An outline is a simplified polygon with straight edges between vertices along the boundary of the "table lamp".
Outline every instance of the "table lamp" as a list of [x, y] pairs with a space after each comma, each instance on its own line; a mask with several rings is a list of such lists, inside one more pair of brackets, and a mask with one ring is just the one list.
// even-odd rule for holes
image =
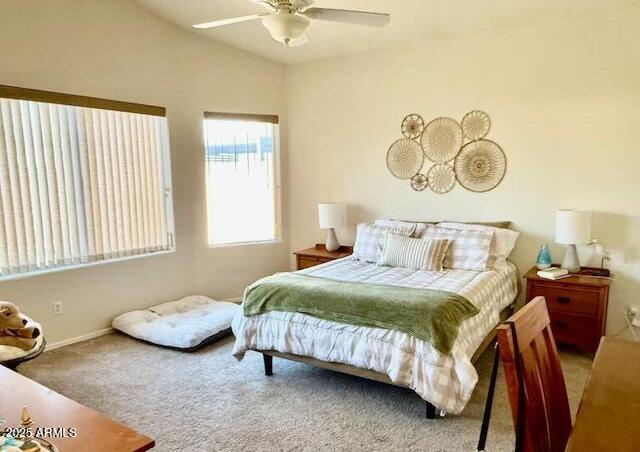
[[335, 228], [346, 225], [346, 207], [344, 204], [336, 203], [322, 203], [318, 205], [319, 223], [320, 229], [328, 229], [325, 246], [328, 251], [333, 252], [338, 250], [340, 246], [335, 233]]
[[580, 271], [580, 264], [576, 249], [576, 245], [582, 245], [591, 243], [591, 219], [592, 215], [591, 211], [576, 210], [570, 209], [558, 209], [556, 213], [555, 238], [556, 243], [568, 245], [561, 267], [566, 269], [571, 273], [576, 273]]

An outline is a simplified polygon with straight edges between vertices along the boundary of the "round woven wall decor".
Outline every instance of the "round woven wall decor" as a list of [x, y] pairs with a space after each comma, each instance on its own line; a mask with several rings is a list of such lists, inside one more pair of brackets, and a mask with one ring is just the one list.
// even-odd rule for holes
[[444, 163], [451, 160], [456, 157], [463, 143], [463, 135], [461, 126], [457, 121], [451, 118], [443, 117], [432, 120], [425, 128], [421, 140], [422, 147], [428, 159], [436, 163]]
[[491, 121], [488, 114], [479, 110], [473, 110], [464, 116], [461, 124], [463, 132], [465, 138], [472, 141], [478, 140], [484, 138], [489, 132], [491, 125]]
[[410, 183], [413, 190], [418, 191], [422, 191], [426, 189], [428, 185], [427, 177], [423, 174], [419, 173], [417, 174], [411, 178], [411, 182]]
[[401, 179], [409, 179], [417, 174], [420, 170], [424, 161], [424, 156], [420, 145], [415, 141], [408, 139], [399, 139], [391, 145], [387, 153], [387, 166], [392, 175]]
[[428, 184], [432, 191], [439, 194], [443, 194], [451, 191], [455, 184], [456, 178], [454, 168], [447, 164], [434, 164], [429, 170], [427, 176]]
[[502, 180], [506, 171], [506, 158], [504, 153], [500, 147], [494, 142], [489, 140], [482, 139], [477, 141], [473, 141], [465, 145], [461, 150], [455, 161], [454, 165], [456, 176], [460, 184], [468, 190], [476, 192], [486, 192], [496, 187]]
[[401, 127], [402, 135], [409, 139], [416, 139], [420, 137], [424, 131], [425, 125], [423, 118], [417, 114], [411, 114], [406, 116], [402, 122]]

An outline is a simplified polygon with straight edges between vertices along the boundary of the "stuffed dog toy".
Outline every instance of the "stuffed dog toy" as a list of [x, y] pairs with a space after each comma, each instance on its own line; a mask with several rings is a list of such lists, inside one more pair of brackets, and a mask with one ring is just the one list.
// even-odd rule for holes
[[36, 345], [36, 338], [40, 335], [40, 331], [36, 326], [30, 325], [30, 320], [24, 317], [20, 312], [16, 305], [10, 302], [0, 301], [0, 345], [6, 345], [20, 348], [26, 351], [30, 350]]

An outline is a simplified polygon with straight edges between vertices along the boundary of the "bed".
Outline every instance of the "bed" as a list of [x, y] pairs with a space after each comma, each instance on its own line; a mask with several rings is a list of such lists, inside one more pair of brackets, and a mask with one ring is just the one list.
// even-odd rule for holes
[[496, 326], [510, 315], [519, 289], [517, 268], [510, 262], [500, 270], [478, 271], [452, 269], [436, 272], [399, 267], [379, 266], [374, 263], [362, 262], [351, 256], [294, 273], [338, 281], [441, 290], [455, 293], [464, 297], [477, 308], [478, 313], [462, 322], [450, 352], [445, 354], [437, 350], [429, 343], [402, 332], [387, 329], [352, 325], [318, 318], [297, 312], [269, 312], [252, 316], [238, 315], [231, 325], [236, 338], [233, 353], [240, 360], [248, 350], [263, 353], [266, 375], [272, 374], [272, 357], [278, 357], [298, 361], [378, 381], [412, 389], [427, 403], [427, 417], [433, 418], [437, 412], [456, 414], [461, 412], [469, 400], [478, 379], [473, 363], [493, 340]]

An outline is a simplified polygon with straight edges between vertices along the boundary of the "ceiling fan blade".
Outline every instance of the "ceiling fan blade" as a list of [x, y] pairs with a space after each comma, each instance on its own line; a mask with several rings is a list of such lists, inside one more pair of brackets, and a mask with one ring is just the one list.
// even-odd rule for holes
[[307, 44], [309, 41], [309, 37], [306, 31], [303, 35], [296, 39], [292, 40], [288, 42], [287, 47], [298, 47]]
[[267, 12], [263, 14], [256, 14], [220, 20], [204, 23], [193, 25], [193, 28], [202, 29], [206, 29], [228, 25], [238, 23], [250, 21], [260, 19], [264, 17], [269, 15]]
[[301, 13], [313, 19], [330, 21], [371, 26], [382, 27], [388, 24], [391, 16], [389, 14], [369, 12], [322, 8], [313, 7], [305, 10]]
[[270, 10], [271, 11], [275, 11], [276, 9], [274, 5], [271, 1], [267, 0], [249, 0], [252, 1], [254, 3], [258, 4]]

